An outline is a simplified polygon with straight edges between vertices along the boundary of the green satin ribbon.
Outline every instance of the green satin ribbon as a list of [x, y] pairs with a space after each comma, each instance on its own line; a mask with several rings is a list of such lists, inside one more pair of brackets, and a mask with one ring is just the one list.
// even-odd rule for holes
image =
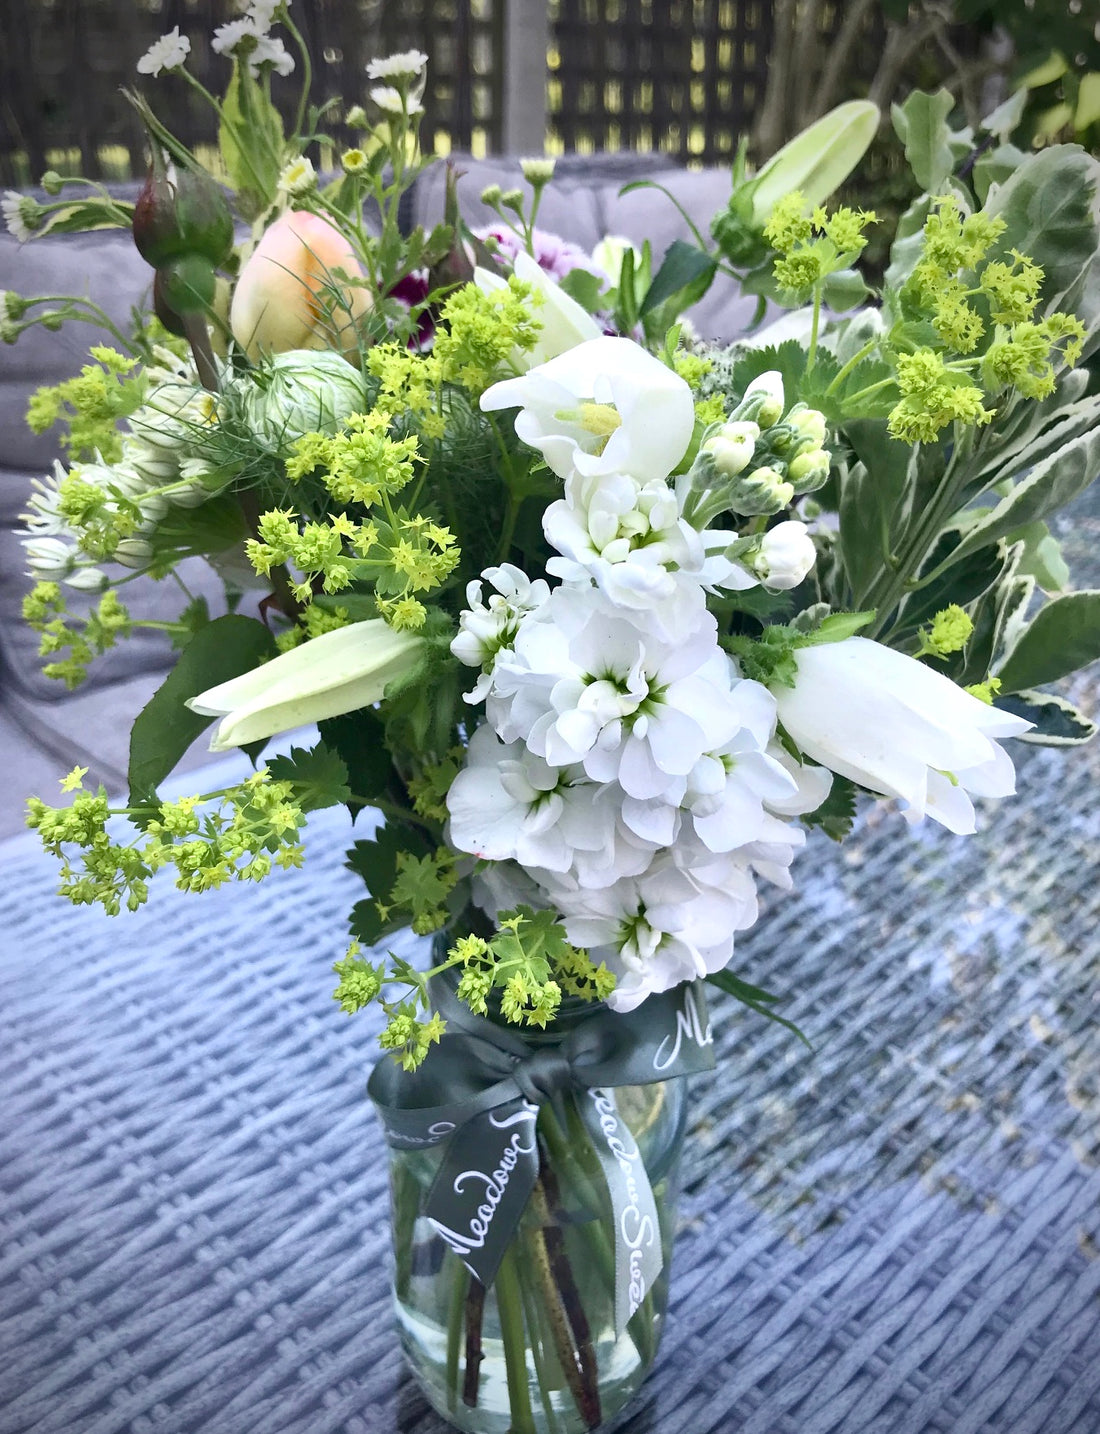
[[402, 1151], [448, 1143], [426, 1202], [425, 1215], [444, 1241], [487, 1288], [492, 1283], [539, 1174], [536, 1122], [540, 1105], [571, 1091], [609, 1187], [615, 1228], [616, 1332], [620, 1334], [662, 1269], [660, 1233], [652, 1189], [635, 1140], [617, 1112], [613, 1087], [644, 1084], [714, 1068], [712, 1040], [701, 981], [649, 997], [631, 1013], [617, 1014], [600, 1005], [584, 1015], [553, 1044], [530, 1044], [517, 1031], [474, 1016], [447, 993], [439, 1004], [447, 1023], [447, 1033], [416, 1072], [404, 1072], [390, 1057], [383, 1057], [372, 1073], [367, 1090], [379, 1111], [389, 1143]]

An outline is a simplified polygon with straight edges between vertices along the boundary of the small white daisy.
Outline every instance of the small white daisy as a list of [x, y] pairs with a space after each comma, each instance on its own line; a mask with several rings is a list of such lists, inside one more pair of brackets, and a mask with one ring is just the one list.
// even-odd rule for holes
[[40, 226], [45, 210], [31, 197], [8, 189], [0, 200], [0, 213], [8, 230], [20, 243], [27, 242]]
[[421, 75], [427, 63], [429, 56], [417, 50], [405, 51], [369, 62], [366, 68], [368, 78], [374, 79], [412, 78]]
[[399, 90], [391, 86], [375, 86], [369, 92], [369, 97], [384, 113], [398, 117], [404, 114], [411, 115], [421, 113], [423, 109], [421, 102], [411, 95], [404, 98]]
[[172, 31], [160, 37], [137, 62], [136, 68], [139, 73], [157, 76], [163, 71], [169, 71], [180, 68], [184, 63], [191, 49], [191, 43], [188, 37], [181, 34], [177, 25]]
[[296, 196], [308, 193], [317, 187], [317, 175], [311, 160], [305, 156], [301, 156], [284, 167], [279, 177], [278, 188], [289, 195]]

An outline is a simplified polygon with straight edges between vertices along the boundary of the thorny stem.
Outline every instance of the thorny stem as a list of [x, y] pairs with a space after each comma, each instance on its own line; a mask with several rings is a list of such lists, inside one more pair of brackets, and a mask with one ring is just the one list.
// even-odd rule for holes
[[485, 1287], [477, 1277], [471, 1277], [465, 1299], [465, 1365], [462, 1397], [464, 1404], [471, 1408], [477, 1407], [480, 1366], [484, 1358], [482, 1347], [482, 1329], [485, 1294]]

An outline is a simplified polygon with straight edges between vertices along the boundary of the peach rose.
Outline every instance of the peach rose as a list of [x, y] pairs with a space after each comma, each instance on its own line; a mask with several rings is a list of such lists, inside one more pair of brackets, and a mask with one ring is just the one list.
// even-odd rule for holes
[[230, 326], [235, 340], [254, 362], [261, 354], [307, 348], [335, 349], [351, 355], [358, 347], [358, 322], [372, 306], [366, 289], [342, 285], [332, 274], [336, 268], [357, 279], [364, 273], [350, 244], [329, 221], [308, 212], [289, 211], [268, 228], [238, 277], [230, 312]]

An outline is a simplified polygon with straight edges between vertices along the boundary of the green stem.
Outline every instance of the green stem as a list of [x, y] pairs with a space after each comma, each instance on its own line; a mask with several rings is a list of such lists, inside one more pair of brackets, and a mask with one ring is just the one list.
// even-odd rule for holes
[[539, 1300], [537, 1292], [530, 1288], [526, 1280], [521, 1280], [521, 1291], [527, 1324], [530, 1334], [530, 1345], [539, 1386], [539, 1392], [546, 1420], [548, 1434], [557, 1434], [560, 1428], [551, 1397], [551, 1389], [561, 1387], [560, 1376], [556, 1378], [547, 1354], [553, 1347], [551, 1332], [547, 1325], [546, 1312]]
[[954, 448], [937, 488], [920, 521], [903, 547], [893, 570], [884, 583], [876, 585], [867, 595], [865, 606], [874, 608], [877, 616], [867, 631], [867, 637], [874, 639], [886, 628], [900, 599], [907, 593], [911, 581], [958, 499], [959, 474], [965, 478], [965, 464], [961, 460], [970, 456], [973, 439], [973, 429], [962, 429], [956, 424]]
[[820, 280], [814, 287], [814, 294], [812, 320], [806, 366], [806, 374], [812, 372], [815, 363], [822, 302], [822, 284]]
[[288, 5], [282, 5], [280, 19], [292, 37], [300, 53], [302, 64], [302, 85], [295, 118], [294, 131], [295, 137], [300, 136], [303, 128], [310, 93], [312, 86], [312, 69], [310, 53], [300, 32], [290, 17]]
[[506, 1369], [506, 1376], [512, 1424], [511, 1434], [537, 1434], [530, 1403], [526, 1357], [526, 1338], [520, 1288], [513, 1249], [509, 1248], [502, 1260], [495, 1281], [495, 1290]]
[[451, 1412], [456, 1411], [459, 1395], [458, 1389], [460, 1357], [467, 1293], [471, 1277], [465, 1266], [457, 1258], [452, 1262], [454, 1276], [448, 1313], [447, 1334], [446, 1381], [448, 1407]]
[[877, 336], [870, 340], [850, 359], [844, 364], [826, 389], [826, 396], [832, 395], [852, 370], [865, 358], [870, 354], [877, 344], [878, 340]]

